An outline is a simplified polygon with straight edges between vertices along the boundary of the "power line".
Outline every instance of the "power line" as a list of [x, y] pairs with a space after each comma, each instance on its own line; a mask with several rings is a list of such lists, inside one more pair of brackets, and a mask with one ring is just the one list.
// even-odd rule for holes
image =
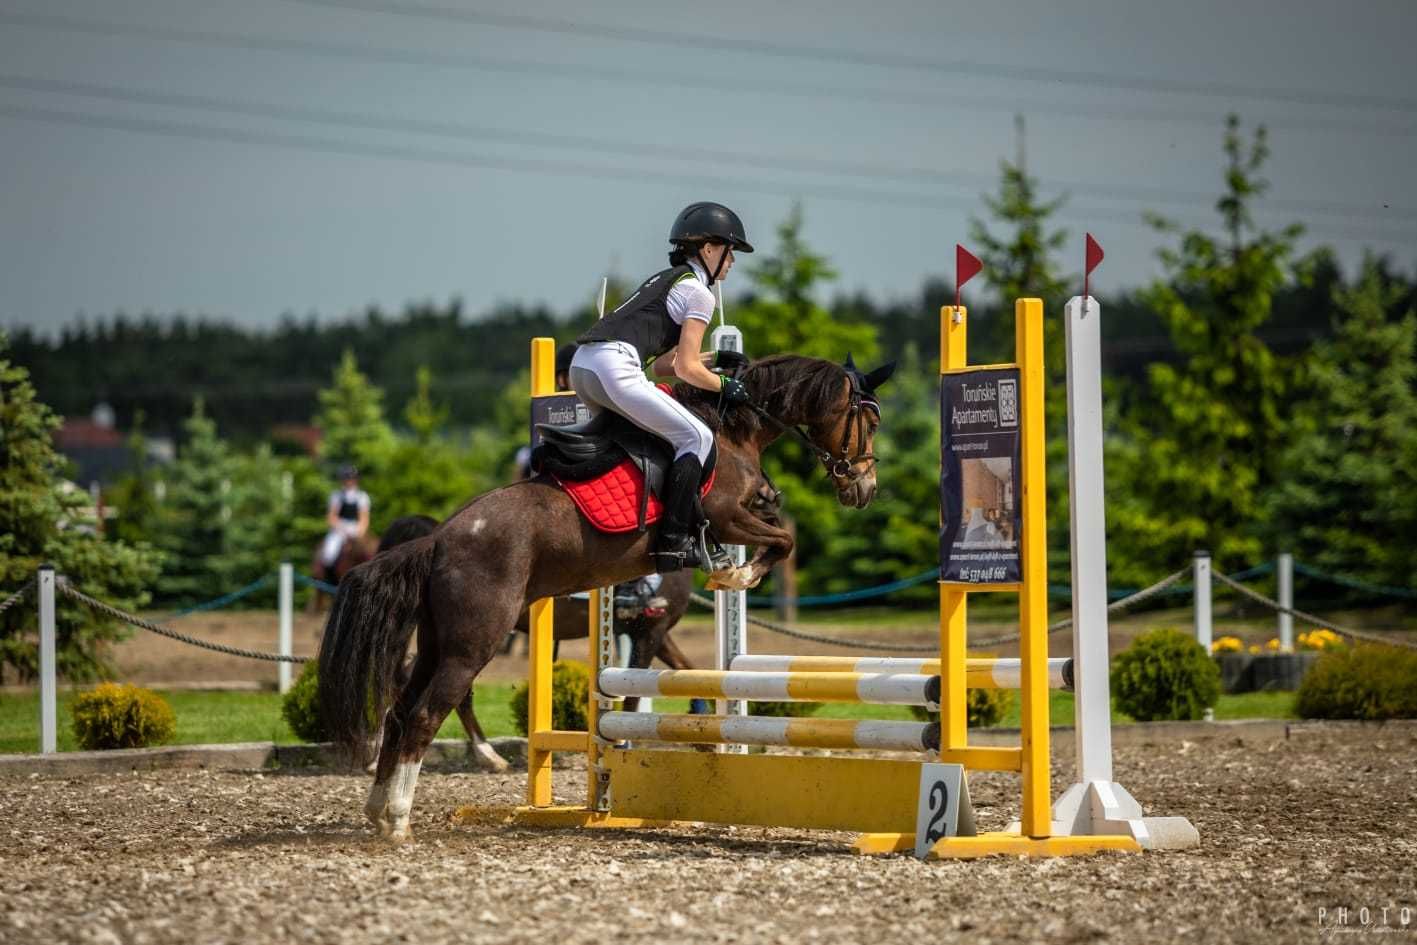
[[[60, 32], [109, 38], [124, 37], [216, 48], [312, 56], [355, 62], [460, 69], [584, 83], [586, 79], [642, 88], [701, 89], [699, 80], [614, 67], [393, 49], [257, 35], [177, 29], [107, 21], [80, 19], [54, 14], [20, 14], [0, 11], [0, 23]], [[1186, 111], [1140, 108], [1136, 106], [1045, 101], [972, 95], [968, 96], [859, 86], [834, 86], [777, 79], [767, 83], [718, 76], [714, 81], [715, 89], [764, 96], [891, 105], [943, 107], [985, 112], [1024, 112], [1043, 119], [1065, 116], [1093, 121], [1164, 122], [1219, 127], [1226, 121], [1223, 111]], [[1417, 136], [1417, 126], [1333, 119], [1278, 116], [1264, 121], [1270, 127], [1303, 131], [1344, 132], [1397, 137]]]
[[[997, 181], [992, 175], [795, 156], [782, 157], [735, 151], [682, 147], [647, 142], [630, 145], [607, 139], [550, 132], [517, 130], [447, 121], [390, 117], [290, 105], [127, 88], [29, 76], [0, 74], [0, 86], [37, 92], [68, 94], [141, 104], [158, 105], [348, 127], [478, 140], [497, 140], [540, 147], [571, 148], [632, 157], [665, 157], [677, 160], [722, 161], [771, 169], [988, 187]], [[1145, 200], [1189, 206], [1215, 200], [1215, 194], [1160, 188], [1105, 185], [1084, 181], [1042, 180], [1046, 186], [1112, 200]], [[1344, 216], [1379, 214], [1398, 220], [1417, 220], [1417, 210], [1302, 201], [1267, 200], [1270, 209]]]
[[[978, 209], [977, 199], [929, 193], [885, 190], [853, 186], [749, 181], [699, 173], [673, 173], [650, 168], [464, 153], [354, 142], [303, 135], [236, 129], [190, 122], [127, 117], [24, 106], [0, 105], [0, 116], [44, 123], [124, 131], [142, 134], [258, 146], [474, 168], [643, 183], [648, 181], [718, 187], [788, 198], [815, 197], [823, 199], [921, 208]], [[1322, 225], [1305, 229], [1360, 241], [1402, 245], [1417, 242], [1417, 235]], [[1064, 215], [1150, 227], [1136, 212], [1110, 209], [1073, 207]], [[1176, 222], [1205, 226], [1211, 222], [1180, 219]]]
[[1301, 90], [1218, 82], [1208, 82], [993, 63], [970, 60], [938, 58], [809, 45], [622, 26], [566, 19], [451, 8], [424, 2], [387, 3], [376, 0], [286, 0], [303, 5], [587, 37], [699, 50], [712, 49], [815, 61], [954, 75], [968, 74], [992, 78], [1056, 83], [1116, 90], [1163, 92], [1209, 97], [1245, 98], [1293, 104], [1375, 108], [1417, 113], [1417, 99], [1312, 89]]

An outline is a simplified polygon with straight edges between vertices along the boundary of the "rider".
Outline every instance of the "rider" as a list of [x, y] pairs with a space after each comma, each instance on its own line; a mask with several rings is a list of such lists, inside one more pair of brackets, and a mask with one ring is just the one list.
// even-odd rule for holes
[[321, 549], [320, 560], [327, 573], [338, 561], [346, 539], [363, 537], [367, 532], [369, 527], [371, 501], [367, 493], [359, 488], [359, 473], [353, 465], [343, 465], [338, 472], [343, 487], [332, 492], [328, 502], [327, 521], [330, 529], [325, 538]]
[[[675, 451], [662, 496], [664, 510], [654, 554], [656, 569], [661, 573], [707, 561], [699, 540], [703, 525], [698, 495], [704, 470], [710, 466], [715, 446], [712, 432], [683, 405], [659, 391], [645, 376], [644, 365], [652, 360], [655, 376], [674, 377], [700, 389], [720, 392], [722, 403], [746, 403], [749, 394], [740, 380], [711, 372], [709, 365], [730, 366], [728, 357], [715, 360], [715, 352], [700, 352], [715, 306], [714, 283], [725, 279], [733, 264], [735, 252], [752, 253], [742, 222], [734, 212], [718, 203], [698, 202], [681, 211], [670, 229], [670, 267], [648, 278], [631, 297], [578, 338], [579, 347], [571, 363], [570, 384], [593, 415], [607, 408], [667, 440]], [[743, 357], [729, 352], [737, 364]]]

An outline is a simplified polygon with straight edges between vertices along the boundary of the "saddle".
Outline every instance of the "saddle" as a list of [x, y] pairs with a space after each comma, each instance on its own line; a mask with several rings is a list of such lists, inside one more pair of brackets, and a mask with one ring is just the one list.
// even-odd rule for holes
[[[531, 467], [535, 472], [549, 475], [570, 496], [587, 520], [599, 530], [612, 534], [644, 529], [658, 521], [664, 510], [660, 498], [674, 456], [668, 443], [608, 409], [585, 423], [566, 426], [536, 424], [541, 443], [531, 453]], [[705, 467], [700, 496], [707, 495], [714, 481], [715, 450]]]

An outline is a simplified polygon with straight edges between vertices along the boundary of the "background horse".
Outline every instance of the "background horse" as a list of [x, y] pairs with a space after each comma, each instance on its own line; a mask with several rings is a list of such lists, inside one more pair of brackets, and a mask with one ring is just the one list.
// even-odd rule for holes
[[[342, 543], [340, 553], [333, 566], [326, 567], [322, 559], [323, 537], [312, 555], [311, 574], [315, 580], [338, 586], [352, 569], [372, 559], [382, 545], [377, 535], [368, 533], [358, 537], [348, 536]], [[307, 613], [316, 614], [322, 612], [324, 603], [328, 595], [316, 585], [307, 604]]]
[[[665, 605], [656, 612], [642, 612], [616, 621], [616, 632], [629, 638], [631, 644], [628, 666], [646, 669], [656, 656], [673, 669], [690, 669], [694, 668], [668, 635], [687, 610], [693, 588], [693, 572], [683, 571], [663, 576], [657, 595]], [[492, 748], [475, 714], [472, 688], [454, 709], [469, 736], [470, 756], [477, 765], [499, 772], [508, 769], [508, 763]], [[586, 599], [556, 598], [553, 610], [553, 641], [588, 638], [589, 603]], [[390, 524], [378, 546], [378, 555], [403, 543], [434, 533], [439, 525], [432, 517], [419, 515], [400, 518]], [[529, 634], [529, 610], [523, 609], [513, 630], [523, 634]], [[399, 687], [406, 685], [412, 665], [404, 661]], [[624, 704], [626, 711], [636, 711], [639, 697], [626, 697]]]
[[[406, 543], [352, 570], [340, 585], [320, 649], [319, 691], [322, 714], [336, 742], [361, 757], [367, 750], [372, 718], [386, 719], [375, 780], [364, 810], [383, 836], [406, 839], [415, 788], [424, 753], [447, 714], [459, 704], [529, 601], [619, 583], [652, 572], [653, 530], [606, 534], [586, 522], [569, 496], [548, 476], [540, 476], [491, 491], [471, 500], [433, 534]], [[866, 374], [819, 359], [782, 355], [756, 361], [740, 373], [753, 403], [720, 408], [719, 395], [679, 384], [673, 395], [715, 432], [718, 460], [713, 485], [702, 505], [718, 541], [755, 547], [751, 560], [710, 574], [709, 587], [745, 588], [754, 586], [793, 546], [792, 536], [776, 519], [753, 510], [754, 498], [767, 483], [761, 469], [761, 452], [784, 432], [795, 429], [823, 465], [842, 505], [858, 508], [868, 505], [876, 490], [875, 460], [870, 451], [880, 416], [873, 389], [890, 376], [891, 366]], [[417, 629], [417, 656], [406, 685], [398, 686], [409, 639]]]

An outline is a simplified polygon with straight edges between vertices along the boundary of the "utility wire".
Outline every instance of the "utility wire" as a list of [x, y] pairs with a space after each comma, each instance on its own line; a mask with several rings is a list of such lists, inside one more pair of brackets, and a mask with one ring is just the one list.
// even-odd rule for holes
[[538, 16], [453, 8], [425, 2], [388, 3], [375, 0], [286, 0], [301, 5], [621, 41], [689, 49], [749, 53], [822, 62], [837, 66], [846, 64], [949, 75], [971, 75], [997, 79], [1043, 82], [1124, 91], [1164, 92], [1207, 97], [1245, 98], [1294, 104], [1373, 108], [1417, 113], [1417, 99], [1348, 92], [1247, 85], [1077, 70], [1013, 65], [943, 57], [927, 57], [835, 47], [825, 47], [689, 32], [671, 31]]
[[[393, 49], [279, 37], [181, 29], [44, 14], [0, 12], [0, 23], [59, 32], [112, 38], [125, 37], [217, 48], [324, 57], [345, 61], [471, 70], [584, 83], [587, 79], [643, 88], [701, 89], [700, 80], [675, 75], [594, 65]], [[988, 112], [1024, 112], [1037, 118], [1066, 117], [1097, 121], [1169, 122], [1219, 127], [1226, 121], [1225, 111], [1187, 111], [1139, 108], [1133, 105], [1043, 101], [1033, 98], [1006, 98], [860, 86], [836, 86], [776, 79], [766, 82], [715, 76], [714, 89], [755, 95], [808, 99], [818, 103], [861, 102], [876, 104], [939, 107]], [[1272, 128], [1408, 137], [1417, 135], [1417, 125], [1332, 118], [1277, 116], [1264, 120]]]
[[[639, 183], [655, 181], [677, 184], [688, 182], [783, 197], [816, 197], [822, 199], [913, 207], [977, 210], [978, 197], [876, 189], [848, 185], [804, 184], [798, 181], [777, 183], [732, 178], [696, 172], [669, 172], [648, 168], [534, 158], [498, 156], [354, 142], [312, 136], [229, 128], [186, 121], [158, 120], [26, 106], [0, 105], [0, 116], [43, 123], [125, 131], [151, 135], [280, 148], [334, 154], [527, 173], [537, 173]], [[1309, 231], [1353, 240], [1398, 245], [1417, 243], [1417, 234], [1321, 225], [1305, 227]], [[1070, 207], [1059, 214], [1150, 228], [1138, 212], [1096, 207]], [[1177, 222], [1195, 226], [1212, 225], [1213, 221], [1175, 218]]]
[[[998, 177], [978, 173], [816, 158], [809, 156], [774, 156], [737, 151], [684, 147], [648, 142], [629, 144], [610, 139], [550, 132], [520, 130], [442, 120], [416, 119], [179, 93], [164, 92], [46, 78], [0, 73], [0, 87], [45, 93], [74, 95], [140, 104], [158, 105], [356, 128], [486, 141], [498, 141], [605, 153], [631, 157], [663, 157], [678, 160], [721, 161], [748, 167], [877, 178], [934, 182], [988, 188], [995, 184]], [[1215, 194], [1161, 188], [1106, 185], [1083, 181], [1041, 179], [1044, 186], [1110, 200], [1161, 202], [1194, 207], [1215, 200]], [[1274, 199], [1266, 199], [1266, 209], [1339, 216], [1386, 217], [1396, 222], [1404, 220], [1417, 221], [1417, 209]]]

